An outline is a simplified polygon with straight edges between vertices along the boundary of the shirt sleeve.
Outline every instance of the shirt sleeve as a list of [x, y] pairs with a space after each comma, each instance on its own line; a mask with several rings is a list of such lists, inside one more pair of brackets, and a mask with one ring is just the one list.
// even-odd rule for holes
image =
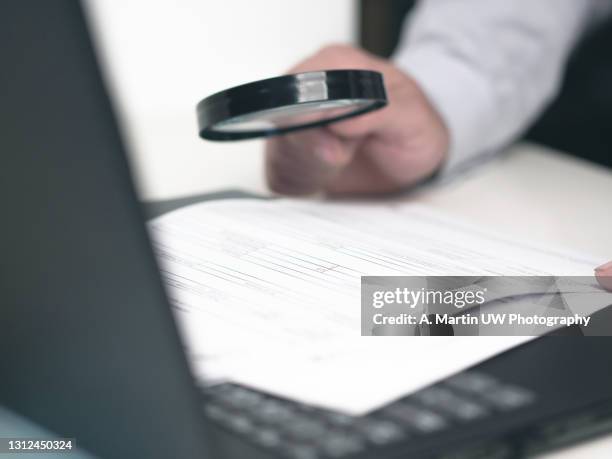
[[609, 12], [610, 0], [421, 0], [405, 26], [400, 44], [393, 57], [396, 64], [413, 77], [438, 111], [449, 129], [451, 140], [449, 155], [442, 172], [464, 166], [472, 160], [494, 152], [507, 145], [525, 130], [557, 92], [561, 82], [566, 61], [577, 39], [594, 16]]

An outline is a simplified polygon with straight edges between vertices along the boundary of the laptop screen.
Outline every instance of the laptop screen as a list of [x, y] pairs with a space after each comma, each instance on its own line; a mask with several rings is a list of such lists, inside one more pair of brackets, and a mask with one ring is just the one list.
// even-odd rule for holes
[[59, 435], [76, 439], [77, 445], [101, 457], [206, 458], [203, 418], [201, 408], [151, 251], [114, 116], [102, 82], [80, 4], [74, 0], [37, 1], [33, 0], [8, 0], [0, 3], [2, 71], [0, 75], [0, 148], [2, 155], [0, 194], [2, 214], [0, 288], [2, 299], [0, 310], [0, 404], [26, 416]]

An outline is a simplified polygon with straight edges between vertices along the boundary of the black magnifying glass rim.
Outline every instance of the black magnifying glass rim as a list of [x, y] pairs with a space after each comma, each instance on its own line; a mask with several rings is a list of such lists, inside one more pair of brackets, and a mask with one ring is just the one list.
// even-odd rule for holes
[[[379, 72], [367, 70], [346, 69], [308, 72], [271, 78], [240, 85], [214, 94], [200, 101], [197, 106], [197, 118], [200, 137], [207, 140], [222, 141], [239, 140], [273, 136], [299, 130], [321, 126], [353, 117], [382, 108], [388, 103], [384, 86], [383, 76]], [[341, 101], [344, 100], [358, 102], [358, 106], [353, 110], [343, 114], [301, 124], [265, 129], [235, 132], [215, 130], [215, 127], [234, 118], [272, 109], [279, 109], [307, 104]]]

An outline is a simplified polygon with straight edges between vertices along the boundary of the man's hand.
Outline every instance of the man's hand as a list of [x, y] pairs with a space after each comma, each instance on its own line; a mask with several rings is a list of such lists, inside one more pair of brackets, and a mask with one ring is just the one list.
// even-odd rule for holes
[[337, 45], [324, 48], [292, 69], [289, 73], [334, 69], [367, 69], [381, 72], [384, 76], [389, 103], [386, 108], [348, 120], [270, 139], [266, 146], [266, 174], [269, 186], [273, 191], [291, 195], [303, 195], [321, 191], [334, 194], [359, 193], [380, 193], [396, 191], [411, 186], [432, 175], [444, 161], [449, 143], [449, 134], [442, 120], [415, 82], [390, 62], [349, 46]]
[[612, 291], [612, 261], [611, 261], [595, 269], [595, 274], [600, 285], [607, 290]]

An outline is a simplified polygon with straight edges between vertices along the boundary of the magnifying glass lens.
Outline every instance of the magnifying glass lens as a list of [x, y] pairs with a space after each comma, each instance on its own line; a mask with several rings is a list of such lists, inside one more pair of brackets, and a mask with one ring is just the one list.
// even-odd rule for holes
[[321, 122], [346, 115], [369, 106], [372, 102], [361, 100], [336, 100], [338, 101], [308, 102], [296, 105], [269, 109], [228, 119], [215, 125], [213, 129], [220, 132], [230, 133], [234, 132], [241, 133], [252, 131], [271, 131], [279, 129], [285, 129], [310, 123]]

